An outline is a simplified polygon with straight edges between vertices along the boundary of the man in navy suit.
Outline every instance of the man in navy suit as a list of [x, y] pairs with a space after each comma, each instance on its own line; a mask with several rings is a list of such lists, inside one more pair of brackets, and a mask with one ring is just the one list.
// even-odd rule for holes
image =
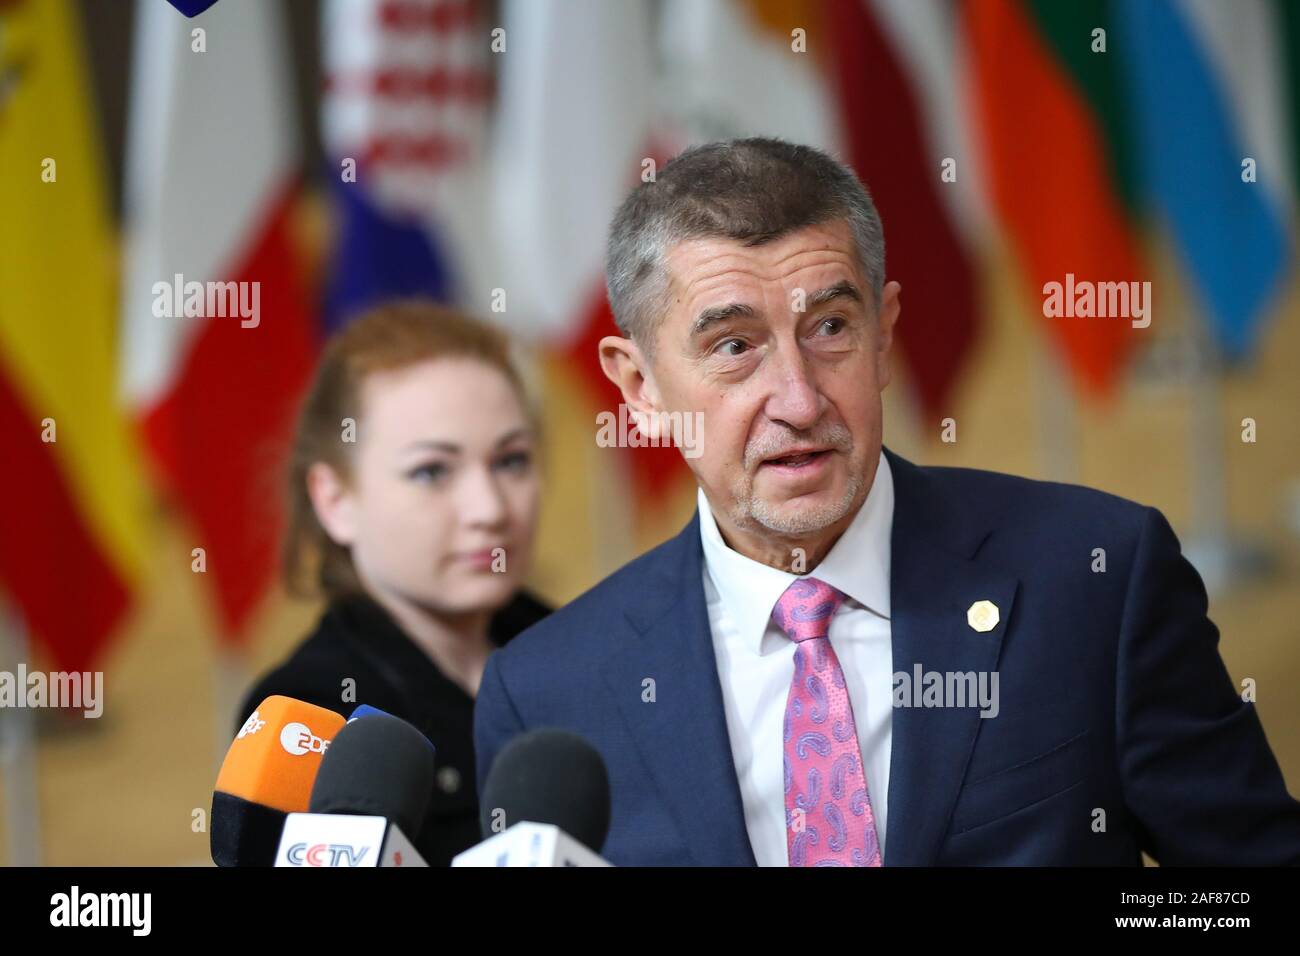
[[1098, 491], [977, 470], [915, 466], [882, 446], [881, 393], [890, 381], [889, 353], [900, 310], [898, 282], [885, 283], [882, 228], [870, 197], [851, 172], [815, 149], [753, 138], [689, 149], [627, 197], [612, 225], [607, 258], [608, 295], [622, 335], [600, 341], [601, 363], [645, 434], [695, 436], [683, 452], [699, 483], [698, 512], [678, 536], [629, 564], [489, 658], [477, 697], [475, 727], [479, 791], [496, 755], [513, 736], [541, 726], [564, 728], [588, 738], [608, 765], [613, 819], [602, 854], [615, 865], [1138, 865], [1144, 850], [1162, 864], [1300, 864], [1300, 805], [1290, 797], [1253, 706], [1240, 698], [1219, 654], [1203, 585], [1160, 511]]

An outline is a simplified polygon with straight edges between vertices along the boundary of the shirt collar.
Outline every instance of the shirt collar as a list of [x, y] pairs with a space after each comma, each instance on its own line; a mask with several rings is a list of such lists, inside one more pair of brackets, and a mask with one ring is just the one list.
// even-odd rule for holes
[[[890, 581], [891, 541], [894, 506], [894, 490], [891, 469], [882, 450], [870, 493], [849, 525], [820, 564], [808, 572], [846, 594], [849, 598], [887, 620], [890, 615]], [[797, 575], [761, 564], [731, 549], [722, 538], [703, 489], [697, 491], [700, 531], [706, 571], [727, 613], [744, 639], [757, 653], [775, 603]]]

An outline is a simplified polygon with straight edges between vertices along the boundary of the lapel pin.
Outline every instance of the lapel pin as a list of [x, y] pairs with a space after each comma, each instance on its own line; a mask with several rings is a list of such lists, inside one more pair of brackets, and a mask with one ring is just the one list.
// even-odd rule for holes
[[991, 601], [985, 600], [973, 602], [967, 613], [967, 620], [970, 627], [976, 631], [982, 633], [990, 631], [996, 627], [1000, 619], [999, 609]]

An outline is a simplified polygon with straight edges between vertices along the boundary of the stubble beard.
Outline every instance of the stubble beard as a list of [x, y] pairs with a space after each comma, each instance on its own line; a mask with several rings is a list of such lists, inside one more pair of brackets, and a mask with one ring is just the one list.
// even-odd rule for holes
[[[754, 531], [759, 527], [783, 536], [803, 536], [823, 530], [841, 520], [851, 512], [857, 502], [863, 483], [862, 476], [854, 471], [850, 474], [844, 494], [838, 500], [821, 505], [785, 512], [754, 492], [754, 478], [757, 468], [747, 467], [741, 482], [733, 491], [734, 510], [731, 518], [738, 528]], [[854, 443], [848, 430], [842, 425], [835, 425], [822, 434], [820, 443], [832, 445], [833, 453], [842, 454], [848, 459], [852, 457]], [[774, 449], [761, 447], [747, 449], [746, 459], [761, 461]]]

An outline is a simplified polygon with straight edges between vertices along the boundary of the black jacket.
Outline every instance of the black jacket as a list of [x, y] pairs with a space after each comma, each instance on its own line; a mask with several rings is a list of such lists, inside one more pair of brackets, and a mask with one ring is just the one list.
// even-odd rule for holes
[[[420, 833], [409, 835], [430, 866], [447, 866], [454, 855], [480, 841], [472, 732], [474, 700], [449, 679], [376, 602], [360, 594], [331, 602], [315, 629], [281, 665], [264, 676], [247, 694], [240, 709], [236, 730], [268, 695], [286, 695], [348, 716], [357, 705], [368, 704], [411, 723], [430, 739], [436, 750], [437, 782]], [[491, 619], [489, 636], [498, 647], [548, 614], [550, 609], [523, 591]], [[342, 701], [344, 679], [355, 680], [355, 702]]]

